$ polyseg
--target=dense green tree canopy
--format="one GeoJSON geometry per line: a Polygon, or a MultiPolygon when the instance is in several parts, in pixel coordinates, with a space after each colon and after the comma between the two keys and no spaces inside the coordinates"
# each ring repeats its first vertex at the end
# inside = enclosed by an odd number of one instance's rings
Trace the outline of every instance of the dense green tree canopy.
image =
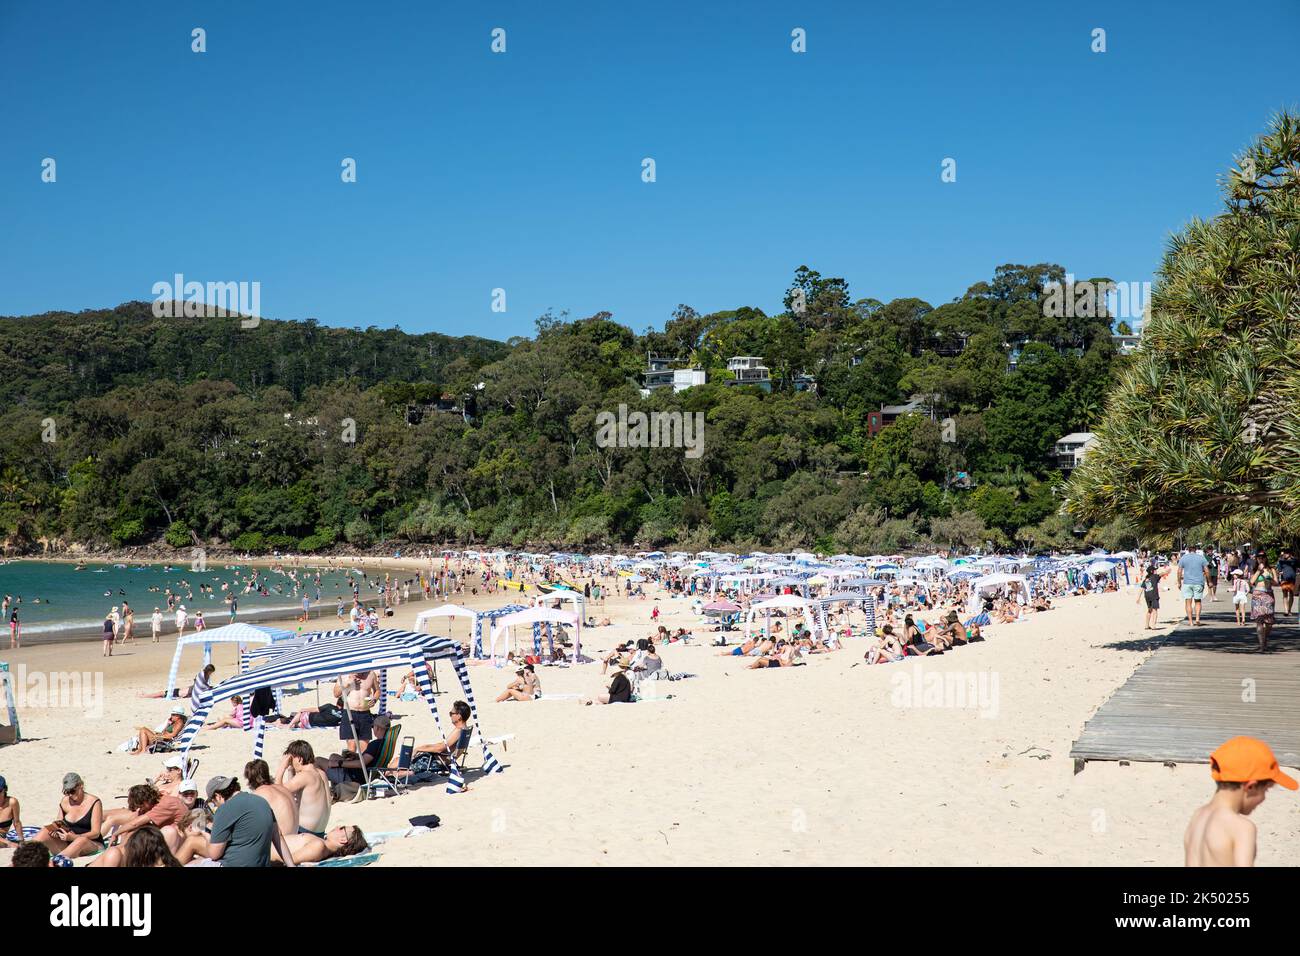
{"type": "Polygon", "coordinates": [[[244,330],[235,319],[157,319],[143,302],[104,311],[0,319],[0,534],[13,549],[49,544],[222,543],[249,550],[367,546],[383,541],[580,547],[677,544],[683,547],[778,546],[890,551],[906,546],[1059,545],[1075,531],[1061,516],[1052,443],[1066,432],[1090,424],[1124,359],[1114,354],[1108,317],[1045,318],[1045,286],[1066,276],[1061,265],[1000,265],[991,280],[938,307],[919,299],[853,298],[848,282],[799,265],[778,316],[748,306],[704,316],[682,304],[659,330],[637,335],[604,313],[575,321],[548,314],[538,320],[536,336],[503,342],[268,320],[244,330]],[[600,447],[597,417],[622,405],[631,410],[700,413],[706,424],[702,455],[687,458],[680,448],[600,447]],[[639,394],[647,352],[675,357],[708,371],[707,385],[639,394]],[[728,385],[727,358],[760,355],[772,372],[773,390],[728,385]],[[914,395],[926,396],[939,414],[906,416],[873,437],[867,415],[914,395]],[[799,375],[812,376],[816,389],[796,389],[799,375]]]}
{"type": "Polygon", "coordinates": [[[1284,112],[1246,152],[1224,180],[1226,211],[1208,221],[1195,220],[1170,241],[1153,291],[1151,313],[1135,363],[1123,373],[1109,403],[1096,446],[1069,486],[1072,509],[1083,518],[1100,521],[1115,514],[1152,533],[1229,520],[1256,538],[1300,533],[1300,118],[1284,112]]]}

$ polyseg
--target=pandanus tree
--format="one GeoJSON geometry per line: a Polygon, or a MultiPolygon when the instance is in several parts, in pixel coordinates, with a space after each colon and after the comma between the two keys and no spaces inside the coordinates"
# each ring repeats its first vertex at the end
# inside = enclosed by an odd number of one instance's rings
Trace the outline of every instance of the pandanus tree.
{"type": "Polygon", "coordinates": [[[1069,508],[1077,517],[1100,522],[1120,515],[1153,536],[1206,523],[1226,523],[1266,539],[1300,535],[1300,115],[1283,111],[1223,178],[1225,210],[1210,220],[1195,220],[1171,239],[1156,278],[1142,344],[1109,397],[1096,442],[1068,484],[1069,508]]]}

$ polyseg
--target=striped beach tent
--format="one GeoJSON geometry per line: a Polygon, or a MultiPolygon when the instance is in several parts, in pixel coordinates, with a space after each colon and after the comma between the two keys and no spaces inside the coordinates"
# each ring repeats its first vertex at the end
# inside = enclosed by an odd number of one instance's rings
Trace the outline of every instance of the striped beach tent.
{"type": "Polygon", "coordinates": [[[868,634],[874,634],[876,626],[876,602],[873,594],[867,593],[842,592],[817,599],[817,603],[821,616],[823,633],[826,629],[825,620],[827,611],[833,603],[849,603],[858,606],[865,615],[868,634]]]}
{"type": "MultiPolygon", "coordinates": [[[[481,728],[463,651],[457,642],[441,637],[395,629],[382,629],[359,634],[351,630],[324,632],[284,653],[279,653],[261,665],[222,682],[202,695],[179,738],[179,748],[186,756],[212,707],[237,695],[249,700],[255,690],[265,687],[277,688],[367,671],[379,671],[382,676],[389,667],[409,667],[414,671],[419,689],[434,717],[438,732],[445,739],[426,662],[441,659],[450,660],[458,678],[482,747],[484,773],[502,772],[503,768],[489,751],[481,728]]],[[[448,785],[449,794],[464,791],[464,780],[454,763],[448,785]]],[[[254,755],[259,757],[265,729],[259,719],[254,744],[254,755]]]]}
{"type": "Polygon", "coordinates": [[[241,645],[269,644],[294,638],[293,632],[271,627],[254,625],[241,622],[192,632],[178,640],[170,667],[165,693],[170,697],[178,688],[176,683],[183,650],[188,646],[203,645],[205,666],[211,662],[212,644],[233,643],[241,645]]]}

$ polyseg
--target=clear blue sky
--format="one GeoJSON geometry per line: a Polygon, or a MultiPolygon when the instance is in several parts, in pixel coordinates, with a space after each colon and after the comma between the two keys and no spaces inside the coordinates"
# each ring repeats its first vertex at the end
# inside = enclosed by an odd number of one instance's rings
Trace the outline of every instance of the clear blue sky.
{"type": "Polygon", "coordinates": [[[1149,280],[1171,230],[1218,209],[1217,175],[1278,108],[1299,101],[1300,4],[1285,0],[1233,27],[1234,10],[1212,2],[936,2],[871,5],[863,3],[450,3],[420,0],[382,4],[325,2],[37,2],[0,0],[0,315],[102,307],[151,296],[152,284],[182,271],[188,279],[260,281],[265,316],[498,337],[528,333],[546,308],[580,317],[604,309],[638,331],[661,324],[679,301],[704,312],[750,304],[775,312],[798,264],[848,278],[853,297],[951,299],[1005,262],[1057,261],[1078,275],[1149,280]],[[191,53],[190,30],[206,28],[208,53],[191,53]],[[357,159],[358,183],[340,182],[342,158],[357,159]],[[42,158],[56,158],[58,183],[40,182],[42,158]],[[507,53],[489,51],[493,27],[507,30],[507,53]],[[1092,28],[1106,29],[1107,53],[1090,52],[1092,28]],[[808,53],[792,53],[790,31],[806,29],[808,53]],[[940,182],[943,158],[957,159],[957,182],[940,182]],[[655,158],[658,182],[641,182],[642,158],[655,158]],[[507,291],[505,315],[489,310],[494,287],[507,291]]]}

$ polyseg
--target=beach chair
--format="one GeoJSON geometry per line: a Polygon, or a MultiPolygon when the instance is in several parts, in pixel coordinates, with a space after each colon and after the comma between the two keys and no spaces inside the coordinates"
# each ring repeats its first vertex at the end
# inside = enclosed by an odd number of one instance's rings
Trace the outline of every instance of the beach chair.
{"type": "Polygon", "coordinates": [[[392,761],[402,724],[392,724],[385,736],[382,747],[373,767],[362,767],[364,780],[352,802],[357,803],[363,802],[368,798],[384,794],[394,797],[398,792],[396,787],[385,775],[386,766],[392,761]]]}
{"type": "Polygon", "coordinates": [[[466,769],[470,745],[475,732],[474,725],[467,724],[464,731],[460,736],[454,749],[453,756],[459,769],[463,774],[466,769]]]}
{"type": "MultiPolygon", "coordinates": [[[[370,772],[376,778],[375,785],[381,787],[386,784],[392,789],[394,795],[400,795],[404,787],[409,789],[409,777],[415,743],[414,737],[409,735],[402,739],[398,751],[398,763],[395,767],[379,766],[370,772]]],[[[384,746],[386,750],[388,744],[387,739],[384,746]]]]}

